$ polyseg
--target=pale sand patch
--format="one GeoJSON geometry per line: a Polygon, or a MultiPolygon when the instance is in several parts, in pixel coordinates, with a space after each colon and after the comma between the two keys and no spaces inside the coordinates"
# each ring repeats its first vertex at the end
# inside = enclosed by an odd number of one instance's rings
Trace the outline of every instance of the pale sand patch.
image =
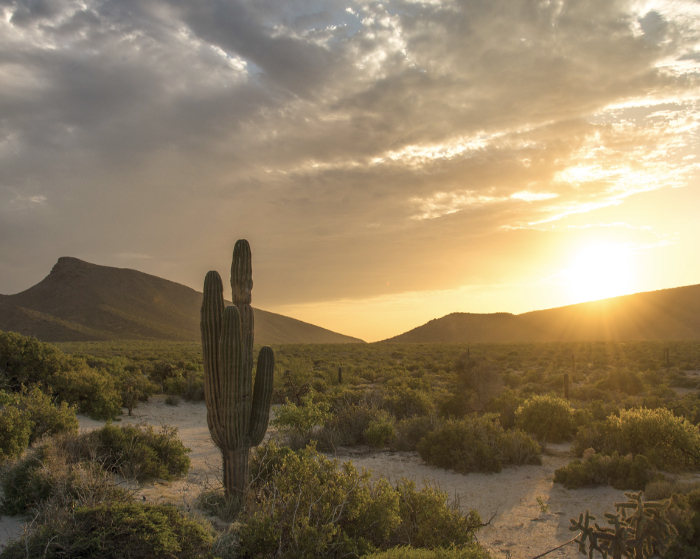
{"type": "MultiPolygon", "coordinates": [[[[550,445],[542,466],[529,466],[506,468],[499,474],[476,474],[462,475],[425,465],[417,453],[377,451],[366,449],[341,449],[336,456],[343,461],[352,460],[356,467],[372,470],[374,478],[383,477],[395,482],[402,477],[415,481],[419,487],[424,483],[436,484],[451,497],[458,496],[463,510],[477,509],[485,522],[494,515],[490,525],[479,532],[479,541],[497,557],[506,557],[509,550],[513,559],[527,559],[570,540],[574,534],[568,530],[571,518],[588,508],[602,521],[604,511],[612,511],[614,502],[625,500],[623,492],[607,487],[570,491],[552,483],[554,470],[568,463],[572,458],[566,445],[550,445]],[[549,506],[549,514],[542,514],[536,496],[540,496],[549,506]]],[[[122,416],[122,423],[147,423],[154,426],[169,425],[177,427],[180,438],[191,451],[192,466],[187,478],[173,482],[157,482],[136,488],[137,496],[152,502],[168,502],[191,507],[203,488],[219,484],[221,463],[219,451],[212,442],[206,423],[206,409],[203,403],[182,402],[177,406],[166,406],[164,396],[156,396],[147,404],[139,404],[132,417],[122,416]]],[[[9,538],[21,533],[22,519],[3,517],[0,521],[0,546],[9,538]]],[[[573,544],[546,556],[554,558],[583,558],[573,544]]],[[[101,427],[104,423],[79,415],[80,430],[89,430],[101,427]]]]}

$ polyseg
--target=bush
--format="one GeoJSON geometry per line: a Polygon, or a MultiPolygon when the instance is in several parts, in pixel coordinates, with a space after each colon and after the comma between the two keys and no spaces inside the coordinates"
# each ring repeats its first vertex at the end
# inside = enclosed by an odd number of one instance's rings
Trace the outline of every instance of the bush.
{"type": "Polygon", "coordinates": [[[78,423],[74,406],[69,406],[65,401],[58,405],[52,402],[51,395],[43,392],[35,385],[28,391],[24,386],[19,393],[0,395],[0,401],[4,402],[6,408],[13,407],[23,412],[32,424],[32,428],[29,441],[29,445],[43,436],[67,432],[78,433],[78,423]]]}
{"type": "Polygon", "coordinates": [[[394,488],[386,480],[370,483],[371,472],[358,473],[352,463],[341,464],[320,454],[312,446],[295,453],[271,443],[257,447],[251,465],[254,478],[253,487],[258,499],[239,519],[241,526],[238,535],[240,545],[238,557],[340,557],[348,554],[357,556],[382,548],[410,543],[415,546],[438,547],[475,544],[475,533],[481,525],[478,514],[472,511],[467,517],[460,514],[457,506],[448,504],[445,494],[431,487],[417,492],[413,483],[403,480],[394,488]]]}
{"type": "Polygon", "coordinates": [[[153,395],[159,387],[152,382],[144,375],[140,371],[126,370],[121,372],[118,378],[122,402],[122,406],[128,410],[128,414],[132,416],[132,411],[137,405],[139,401],[148,401],[149,397],[153,395]]]}
{"type": "Polygon", "coordinates": [[[611,456],[596,454],[583,461],[577,459],[566,466],[555,470],[554,483],[562,483],[568,489],[576,489],[586,486],[612,485],[617,490],[643,490],[652,481],[658,477],[650,463],[643,455],[631,456],[621,456],[616,452],[611,456]]]}
{"type": "Polygon", "coordinates": [[[580,455],[584,449],[591,447],[604,454],[612,454],[616,449],[622,454],[644,454],[657,469],[676,471],[694,470],[700,467],[700,434],[697,428],[684,418],[674,416],[671,411],[663,408],[654,409],[641,408],[621,411],[619,417],[611,416],[604,422],[594,422],[588,427],[579,429],[572,449],[580,455]]]}
{"type": "MultiPolygon", "coordinates": [[[[70,457],[50,441],[32,449],[20,459],[5,465],[0,474],[0,487],[2,491],[0,502],[0,513],[12,515],[25,513],[31,509],[35,511],[72,508],[77,505],[94,505],[107,500],[114,501],[129,501],[132,497],[126,490],[119,488],[113,475],[102,468],[100,464],[92,461],[70,463],[70,457]]],[[[52,516],[49,512],[43,516],[52,516]]]]}
{"type": "Polygon", "coordinates": [[[181,396],[188,401],[200,401],[204,400],[204,375],[203,371],[177,370],[174,375],[166,379],[163,383],[164,390],[168,395],[181,396]]]}
{"type": "Polygon", "coordinates": [[[429,415],[435,411],[435,405],[432,400],[431,394],[423,389],[416,389],[412,387],[406,382],[389,382],[390,391],[384,396],[381,407],[386,410],[398,419],[403,419],[412,417],[429,415]]]}
{"type": "Polygon", "coordinates": [[[322,427],[331,417],[329,404],[325,402],[313,403],[314,391],[308,393],[301,397],[301,405],[297,405],[287,399],[285,404],[276,410],[275,419],[270,423],[274,426],[280,429],[283,433],[294,433],[302,435],[308,435],[315,426],[322,427]]]}
{"type": "Polygon", "coordinates": [[[503,465],[529,464],[541,464],[541,448],[532,438],[523,433],[514,434],[503,429],[497,421],[495,415],[491,414],[480,417],[473,416],[460,420],[449,420],[439,429],[430,433],[416,446],[423,460],[430,464],[447,469],[451,469],[463,473],[483,471],[500,472],[503,465]]]}
{"type": "Polygon", "coordinates": [[[396,425],[396,437],[391,445],[393,450],[408,451],[415,451],[420,440],[435,430],[441,427],[444,422],[431,416],[423,416],[399,421],[396,425]]]}
{"type": "Polygon", "coordinates": [[[6,406],[0,413],[0,462],[20,456],[29,444],[33,426],[26,413],[13,406],[6,406]]]}
{"type": "Polygon", "coordinates": [[[21,387],[37,384],[50,388],[59,401],[78,406],[79,411],[87,414],[94,419],[113,419],[121,413],[121,396],[115,385],[114,379],[106,372],[91,369],[83,358],[68,356],[55,347],[32,338],[11,332],[0,332],[0,370],[3,370],[12,390],[19,391],[21,387]]]}
{"type": "Polygon", "coordinates": [[[366,444],[365,432],[371,422],[381,420],[385,412],[364,401],[357,403],[353,403],[338,407],[333,414],[326,422],[324,428],[317,432],[314,437],[318,442],[319,448],[325,451],[332,451],[340,445],[351,445],[366,444]]]}
{"type": "Polygon", "coordinates": [[[374,447],[382,448],[396,437],[396,430],[390,415],[386,411],[383,416],[375,420],[370,421],[367,427],[364,431],[364,437],[368,444],[374,447]]]}
{"type": "Polygon", "coordinates": [[[141,503],[110,503],[89,507],[78,507],[69,514],[63,514],[32,531],[26,536],[10,544],[0,555],[2,559],[17,559],[45,557],[49,559],[67,557],[99,557],[103,559],[174,559],[212,558],[211,547],[214,540],[213,528],[202,521],[184,514],[173,506],[141,503]]]}
{"type": "Polygon", "coordinates": [[[555,443],[568,439],[573,433],[574,424],[572,411],[568,402],[562,398],[550,395],[536,396],[527,399],[516,411],[516,425],[528,433],[536,435],[540,440],[555,443]]]}
{"type": "Polygon", "coordinates": [[[190,468],[190,460],[187,453],[191,450],[185,447],[177,436],[177,428],[164,426],[158,434],[151,425],[140,427],[128,425],[121,426],[107,425],[101,429],[88,434],[87,437],[93,436],[97,443],[96,458],[109,470],[142,481],[157,479],[171,480],[185,475],[190,468]]]}

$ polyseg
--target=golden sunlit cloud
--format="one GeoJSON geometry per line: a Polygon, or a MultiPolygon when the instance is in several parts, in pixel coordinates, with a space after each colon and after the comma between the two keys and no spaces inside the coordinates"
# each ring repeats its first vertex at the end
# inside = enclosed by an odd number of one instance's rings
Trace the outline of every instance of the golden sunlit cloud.
{"type": "Polygon", "coordinates": [[[511,195],[510,198],[517,199],[528,202],[538,201],[550,199],[554,198],[559,197],[559,194],[553,193],[536,193],[525,191],[521,191],[523,192],[518,192],[511,195]]]}

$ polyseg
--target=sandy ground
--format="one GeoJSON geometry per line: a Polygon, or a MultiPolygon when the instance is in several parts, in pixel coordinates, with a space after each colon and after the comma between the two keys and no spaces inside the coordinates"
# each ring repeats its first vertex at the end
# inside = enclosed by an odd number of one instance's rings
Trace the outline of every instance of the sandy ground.
{"type": "MultiPolygon", "coordinates": [[[[490,519],[490,525],[479,531],[478,540],[498,558],[528,559],[570,540],[575,534],[569,531],[570,520],[588,507],[600,520],[604,511],[612,511],[614,502],[626,500],[622,492],[607,487],[569,491],[552,482],[555,469],[567,464],[572,458],[566,445],[549,445],[541,466],[508,467],[498,474],[458,474],[423,464],[417,453],[380,451],[373,451],[367,448],[343,449],[336,456],[343,461],[352,460],[356,467],[371,470],[375,478],[384,477],[394,481],[404,477],[420,485],[430,483],[438,486],[452,498],[457,497],[463,510],[477,509],[484,523],[490,519]],[[537,500],[539,495],[550,510],[543,514],[537,500]]],[[[180,437],[191,452],[192,467],[186,479],[170,483],[157,482],[137,488],[138,496],[152,502],[169,502],[191,507],[203,488],[216,486],[220,477],[220,455],[210,438],[206,423],[206,409],[203,403],[180,403],[177,407],[165,405],[164,397],[154,397],[149,404],[140,404],[132,417],[123,416],[122,423],[148,423],[156,426],[169,425],[178,427],[180,437]]],[[[21,534],[26,519],[3,517],[0,521],[0,548],[10,538],[21,534]]],[[[546,556],[553,558],[582,558],[575,545],[571,544],[546,556]]],[[[100,427],[104,424],[79,415],[81,431],[100,427]]]]}

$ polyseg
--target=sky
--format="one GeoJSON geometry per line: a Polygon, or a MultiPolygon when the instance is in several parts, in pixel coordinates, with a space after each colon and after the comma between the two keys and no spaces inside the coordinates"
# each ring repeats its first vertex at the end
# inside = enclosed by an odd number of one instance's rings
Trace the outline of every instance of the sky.
{"type": "Polygon", "coordinates": [[[391,337],[452,312],[524,312],[624,294],[700,283],[700,1],[512,0],[337,1],[333,0],[0,0],[0,294],[19,293],[43,279],[60,256],[72,256],[98,264],[135,269],[201,289],[205,272],[216,268],[226,280],[234,241],[247,238],[253,251],[253,305],[370,341],[391,337]]]}

